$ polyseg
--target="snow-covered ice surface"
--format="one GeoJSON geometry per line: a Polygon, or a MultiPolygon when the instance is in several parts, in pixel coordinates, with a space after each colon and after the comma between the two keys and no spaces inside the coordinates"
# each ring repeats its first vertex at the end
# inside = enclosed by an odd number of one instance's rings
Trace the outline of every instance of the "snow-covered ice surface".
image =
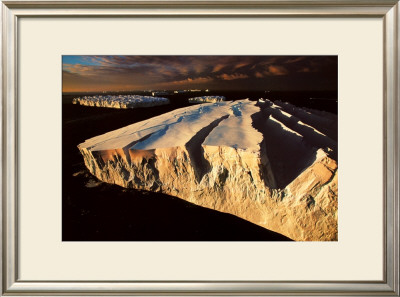
{"type": "Polygon", "coordinates": [[[87,96],[75,98],[73,100],[73,104],[78,104],[86,106],[103,107],[123,109],[132,108],[149,107],[161,105],[170,104],[169,99],[161,97],[146,96],[136,95],[96,95],[94,96],[87,96]]]}
{"type": "Polygon", "coordinates": [[[118,148],[124,147],[141,139],[143,140],[135,144],[137,149],[146,149],[154,149],[158,147],[173,147],[181,144],[185,144],[185,140],[188,141],[188,136],[193,135],[198,127],[202,127],[205,120],[206,122],[215,117],[227,115],[231,112],[227,104],[217,104],[206,104],[186,107],[182,108],[124,127],[90,139],[79,145],[80,148],[89,148],[94,151],[118,148]],[[158,146],[155,146],[150,139],[144,137],[155,134],[158,133],[157,142],[158,146]],[[167,131],[170,136],[172,132],[174,137],[172,140],[164,136],[167,131]],[[178,124],[183,121],[182,125],[178,125],[178,124]],[[217,106],[222,108],[215,108],[217,106]]]}
{"type": "Polygon", "coordinates": [[[78,146],[87,167],[100,180],[122,186],[161,192],[176,196],[202,206],[233,214],[296,240],[337,240],[337,141],[337,116],[295,107],[287,103],[262,100],[256,102],[247,100],[225,101],[189,106],[91,138],[78,146]]]}
{"type": "Polygon", "coordinates": [[[212,103],[225,101],[227,99],[223,96],[202,96],[200,97],[196,97],[190,98],[188,99],[189,103],[212,103]]]}
{"type": "Polygon", "coordinates": [[[231,103],[230,106],[232,112],[231,116],[222,122],[208,135],[203,144],[205,146],[226,146],[243,150],[255,151],[259,151],[260,149],[259,145],[263,138],[262,134],[252,126],[252,120],[251,116],[261,111],[258,107],[252,104],[247,100],[241,101],[231,103]]]}

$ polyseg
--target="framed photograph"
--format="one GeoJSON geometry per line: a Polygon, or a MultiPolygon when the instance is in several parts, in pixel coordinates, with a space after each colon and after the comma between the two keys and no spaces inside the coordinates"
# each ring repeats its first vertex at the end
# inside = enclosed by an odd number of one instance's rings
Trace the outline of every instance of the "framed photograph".
{"type": "Polygon", "coordinates": [[[160,56],[118,55],[99,56],[63,55],[62,147],[63,241],[287,241],[337,241],[338,232],[337,91],[338,56],[326,55],[312,56],[176,55],[160,56]]]}
{"type": "Polygon", "coordinates": [[[2,294],[18,296],[35,295],[186,295],[352,295],[399,296],[399,64],[399,1],[266,1],[2,1],[2,99],[2,294]]]}

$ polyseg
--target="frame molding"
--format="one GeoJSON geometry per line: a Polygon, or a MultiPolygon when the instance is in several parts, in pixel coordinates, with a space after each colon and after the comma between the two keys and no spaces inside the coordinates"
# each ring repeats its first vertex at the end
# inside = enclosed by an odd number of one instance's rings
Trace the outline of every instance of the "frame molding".
{"type": "Polygon", "coordinates": [[[2,69],[1,73],[2,89],[2,121],[1,156],[2,202],[2,273],[1,292],[6,296],[15,296],[106,295],[286,295],[399,296],[399,197],[400,163],[399,159],[400,109],[399,90],[400,86],[399,67],[400,47],[399,30],[400,6],[398,0],[276,0],[182,1],[157,0],[143,1],[111,1],[107,0],[65,1],[6,0],[1,2],[2,24],[2,69]],[[117,282],[94,281],[90,282],[45,281],[41,282],[21,281],[18,276],[18,188],[17,184],[18,164],[18,113],[17,57],[18,53],[18,19],[25,17],[105,17],[116,18],[121,16],[144,17],[317,17],[343,18],[348,17],[362,18],[375,17],[382,18],[384,26],[384,91],[384,135],[384,187],[383,192],[384,202],[384,280],[380,282],[359,281],[355,282],[314,282],[228,281],[214,282],[207,281],[181,282],[177,281],[117,282]]]}

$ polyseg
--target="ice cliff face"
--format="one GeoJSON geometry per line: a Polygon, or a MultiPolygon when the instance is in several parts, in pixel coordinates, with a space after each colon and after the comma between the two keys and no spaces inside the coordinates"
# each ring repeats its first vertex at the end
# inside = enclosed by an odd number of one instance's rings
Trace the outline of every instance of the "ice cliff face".
{"type": "Polygon", "coordinates": [[[179,109],[87,140],[78,146],[87,167],[100,180],[122,186],[166,193],[202,206],[233,214],[259,225],[287,236],[295,240],[337,240],[337,161],[337,117],[331,114],[297,108],[289,104],[280,102],[240,100],[242,101],[209,103],[179,109]]]}
{"type": "Polygon", "coordinates": [[[170,104],[169,99],[161,97],[144,96],[136,95],[98,95],[94,96],[87,96],[72,99],[73,104],[78,104],[86,106],[103,107],[123,109],[132,108],[149,107],[161,105],[170,104]]]}

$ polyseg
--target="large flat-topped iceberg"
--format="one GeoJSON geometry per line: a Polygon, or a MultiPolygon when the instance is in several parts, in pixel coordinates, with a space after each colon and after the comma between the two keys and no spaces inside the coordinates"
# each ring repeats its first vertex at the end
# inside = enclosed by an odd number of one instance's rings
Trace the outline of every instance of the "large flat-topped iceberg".
{"type": "Polygon", "coordinates": [[[132,108],[149,107],[161,105],[170,104],[169,99],[161,97],[146,96],[136,95],[97,95],[95,96],[86,96],[72,99],[73,104],[78,104],[86,106],[104,107],[113,108],[123,109],[132,108]]]}
{"type": "Polygon", "coordinates": [[[275,104],[268,100],[257,101],[239,100],[196,105],[183,108],[89,139],[78,146],[87,167],[100,180],[122,186],[166,193],[199,205],[232,214],[296,240],[337,240],[337,165],[336,161],[337,143],[332,135],[334,129],[330,127],[327,134],[327,118],[337,126],[337,116],[330,114],[322,117],[321,113],[310,110],[301,110],[283,103],[275,104]]]}
{"type": "Polygon", "coordinates": [[[212,103],[225,101],[227,99],[223,96],[199,96],[201,97],[196,97],[190,98],[188,99],[189,103],[212,103]]]}

